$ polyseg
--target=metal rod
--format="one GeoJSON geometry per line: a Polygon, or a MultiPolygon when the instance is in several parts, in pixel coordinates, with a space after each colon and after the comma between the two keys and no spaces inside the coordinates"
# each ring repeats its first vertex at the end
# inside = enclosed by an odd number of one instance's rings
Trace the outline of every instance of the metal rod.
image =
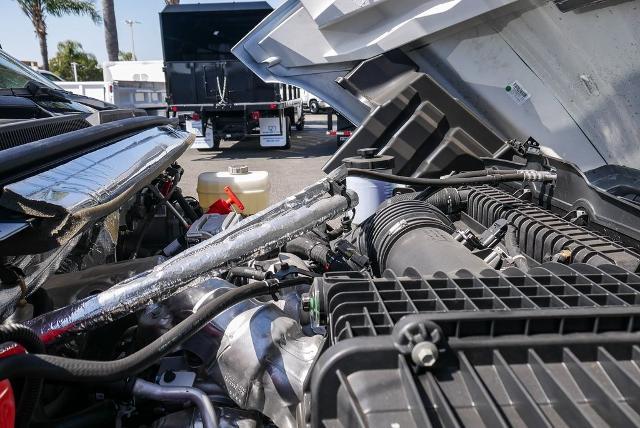
{"type": "Polygon", "coordinates": [[[183,225],[187,230],[190,226],[190,225],[167,198],[163,195],[155,185],[151,185],[147,187],[156,195],[156,196],[160,198],[167,207],[176,217],[183,225]]]}
{"type": "Polygon", "coordinates": [[[191,387],[173,386],[163,386],[140,379],[136,379],[133,388],[133,394],[135,397],[168,402],[178,402],[189,401],[197,407],[200,413],[204,428],[218,428],[218,422],[216,412],[207,395],[199,389],[191,387]]]}
{"type": "Polygon", "coordinates": [[[287,242],[338,216],[357,205],[357,196],[353,193],[331,195],[334,179],[345,177],[345,170],[341,168],[330,176],[295,195],[243,221],[212,238],[198,244],[144,273],[128,279],[99,294],[30,320],[27,324],[43,337],[44,343],[52,343],[69,334],[80,332],[106,324],[138,310],[154,302],[161,301],[189,287],[197,286],[202,282],[239,263],[282,246],[287,242]]]}

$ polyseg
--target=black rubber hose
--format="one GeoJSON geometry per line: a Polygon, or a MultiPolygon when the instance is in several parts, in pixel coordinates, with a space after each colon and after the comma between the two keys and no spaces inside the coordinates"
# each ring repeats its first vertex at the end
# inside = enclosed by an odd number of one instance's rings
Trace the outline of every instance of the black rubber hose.
{"type": "Polygon", "coordinates": [[[417,178],[384,173],[378,171],[353,168],[348,168],[347,171],[349,176],[361,176],[377,180],[401,184],[441,187],[477,184],[494,184],[502,182],[521,181],[538,181],[549,182],[555,180],[555,174],[547,172],[540,172],[526,171],[508,174],[497,174],[473,177],[466,177],[458,178],[454,177],[444,178],[417,178]]]}
{"type": "Polygon", "coordinates": [[[525,273],[529,271],[529,265],[526,259],[522,254],[519,247],[517,237],[517,230],[511,223],[508,227],[507,232],[505,236],[505,248],[508,256],[512,258],[514,263],[521,271],[525,273]]]}
{"type": "Polygon", "coordinates": [[[39,377],[50,380],[70,383],[87,382],[112,382],[134,375],[154,364],[162,357],[190,338],[220,313],[231,306],[247,299],[263,295],[271,295],[283,288],[309,283],[307,278],[295,278],[281,281],[273,279],[256,282],[231,290],[201,306],[198,310],[151,343],[132,354],[118,360],[110,361],[97,361],[73,359],[55,356],[32,354],[11,356],[0,360],[0,377],[13,377],[20,376],[39,377]]]}
{"type": "Polygon", "coordinates": [[[266,279],[267,272],[261,271],[257,269],[248,267],[234,267],[228,270],[227,277],[227,281],[233,283],[236,278],[247,278],[257,280],[262,280],[266,279]]]}
{"type": "MultiPolygon", "coordinates": [[[[43,382],[42,378],[27,376],[24,381],[21,395],[16,414],[16,427],[28,427],[35,409],[39,401],[42,389],[43,382]]],[[[37,354],[41,354],[45,352],[45,348],[44,344],[38,335],[30,328],[21,324],[8,324],[0,326],[0,343],[10,342],[14,342],[22,346],[30,353],[37,354]]],[[[5,376],[4,372],[0,371],[0,378],[7,378],[15,376],[5,376]]]]}
{"type": "Polygon", "coordinates": [[[285,246],[285,251],[303,257],[307,258],[323,265],[330,264],[333,260],[334,256],[332,251],[329,246],[318,241],[305,236],[296,238],[288,242],[285,246]]]}
{"type": "Polygon", "coordinates": [[[190,219],[192,223],[199,219],[200,217],[193,208],[187,201],[182,193],[182,191],[180,188],[176,187],[173,192],[171,196],[171,200],[175,200],[179,205],[183,211],[186,217],[190,219]]]}
{"type": "Polygon", "coordinates": [[[461,191],[455,188],[444,188],[427,197],[424,201],[434,206],[443,212],[448,215],[457,213],[466,209],[468,198],[470,191],[466,190],[461,191]]]}

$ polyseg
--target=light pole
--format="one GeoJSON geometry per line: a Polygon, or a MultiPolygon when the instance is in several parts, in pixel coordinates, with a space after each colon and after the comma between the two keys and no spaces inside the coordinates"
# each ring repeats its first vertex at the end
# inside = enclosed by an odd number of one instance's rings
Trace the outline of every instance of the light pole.
{"type": "Polygon", "coordinates": [[[71,62],[72,70],[73,68],[74,79],[77,83],[78,80],[78,78],[77,69],[78,63],[74,62],[71,62]]]}
{"type": "Polygon", "coordinates": [[[129,19],[125,20],[125,22],[130,28],[131,44],[133,60],[137,60],[136,54],[135,53],[134,32],[134,28],[133,28],[135,24],[141,24],[141,22],[134,20],[129,19]]]}

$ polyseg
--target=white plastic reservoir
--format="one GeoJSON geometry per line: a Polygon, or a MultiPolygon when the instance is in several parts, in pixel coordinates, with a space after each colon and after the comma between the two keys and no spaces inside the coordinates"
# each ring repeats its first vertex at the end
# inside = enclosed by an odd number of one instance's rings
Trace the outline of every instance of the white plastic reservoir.
{"type": "MultiPolygon", "coordinates": [[[[353,222],[358,225],[375,213],[380,204],[389,198],[393,196],[393,191],[396,186],[395,184],[367,178],[354,176],[348,176],[346,180],[347,188],[355,191],[358,195],[359,201],[353,222]]],[[[373,148],[367,148],[357,150],[360,156],[345,158],[342,162],[349,168],[355,168],[371,170],[386,173],[392,173],[394,162],[394,157],[386,155],[375,155],[377,149],[373,148]]]]}
{"type": "Polygon", "coordinates": [[[221,199],[227,200],[229,197],[224,191],[225,186],[229,186],[246,208],[241,213],[249,215],[254,214],[268,207],[270,186],[269,176],[267,171],[250,171],[248,167],[244,165],[237,165],[235,166],[229,166],[228,171],[218,172],[206,172],[199,175],[197,189],[199,201],[202,208],[206,211],[216,200],[221,199]]]}

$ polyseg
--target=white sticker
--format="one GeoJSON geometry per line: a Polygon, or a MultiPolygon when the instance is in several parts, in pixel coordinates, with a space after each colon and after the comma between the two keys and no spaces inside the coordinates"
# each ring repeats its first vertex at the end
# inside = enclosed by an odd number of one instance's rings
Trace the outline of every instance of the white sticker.
{"type": "Polygon", "coordinates": [[[506,92],[513,101],[518,105],[522,105],[531,98],[530,94],[518,81],[514,81],[506,86],[505,89],[506,92]]]}

